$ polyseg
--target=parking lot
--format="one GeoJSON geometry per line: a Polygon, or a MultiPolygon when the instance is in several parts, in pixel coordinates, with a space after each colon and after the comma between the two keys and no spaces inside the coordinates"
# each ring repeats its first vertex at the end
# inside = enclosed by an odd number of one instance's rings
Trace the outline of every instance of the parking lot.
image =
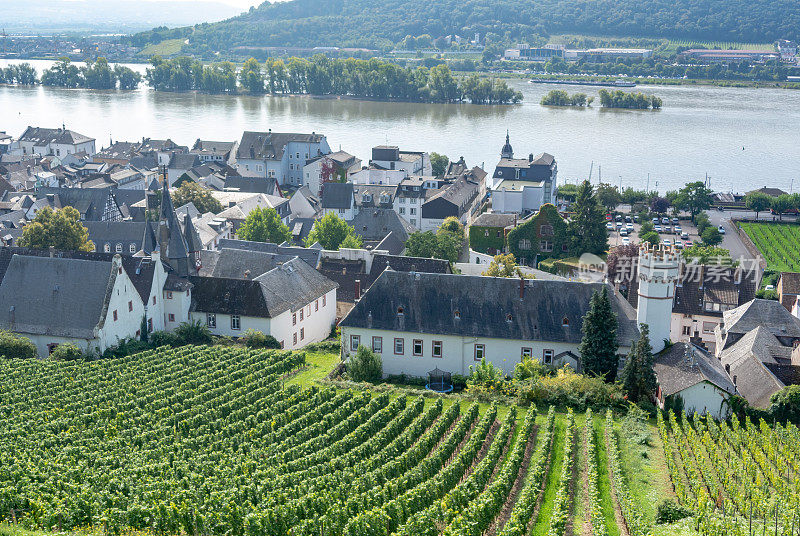
{"type": "MultiPolygon", "coordinates": [[[[657,224],[650,220],[655,225],[662,242],[674,245],[679,249],[700,242],[696,227],[690,220],[664,216],[659,219],[657,224]]],[[[611,217],[610,221],[607,215],[607,228],[609,232],[609,243],[611,247],[626,244],[638,244],[640,240],[638,235],[642,224],[635,215],[619,215],[615,218],[611,217]]]]}

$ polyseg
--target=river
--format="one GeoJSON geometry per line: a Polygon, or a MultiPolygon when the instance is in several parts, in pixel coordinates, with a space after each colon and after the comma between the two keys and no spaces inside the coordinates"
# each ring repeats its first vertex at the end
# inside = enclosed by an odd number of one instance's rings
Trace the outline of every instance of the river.
{"type": "MultiPolygon", "coordinates": [[[[588,109],[554,108],[539,105],[542,95],[554,88],[596,95],[599,88],[528,83],[523,80],[510,80],[510,85],[524,93],[524,103],[514,106],[481,106],[466,104],[417,104],[299,96],[285,97],[259,97],[157,92],[145,87],[131,92],[0,86],[0,129],[19,136],[28,125],[51,126],[62,125],[98,139],[98,147],[108,145],[110,139],[134,141],[143,137],[168,138],[190,146],[195,139],[238,140],[243,130],[263,130],[325,133],[333,150],[340,148],[368,161],[371,146],[388,143],[409,150],[436,151],[455,159],[463,155],[470,165],[483,165],[490,171],[495,167],[508,128],[516,157],[543,152],[554,154],[559,165],[559,182],[585,179],[593,166],[592,180],[643,188],[648,184],[662,192],[677,189],[688,181],[710,178],[713,190],[743,192],[766,185],[789,190],[800,176],[800,93],[783,89],[702,87],[692,86],[641,86],[637,89],[663,98],[665,108],[655,111],[601,109],[598,103],[588,109]]],[[[40,71],[51,62],[33,62],[40,71]]],[[[0,60],[0,66],[6,66],[10,60],[0,60]]],[[[143,72],[144,65],[131,66],[143,72]]]]}

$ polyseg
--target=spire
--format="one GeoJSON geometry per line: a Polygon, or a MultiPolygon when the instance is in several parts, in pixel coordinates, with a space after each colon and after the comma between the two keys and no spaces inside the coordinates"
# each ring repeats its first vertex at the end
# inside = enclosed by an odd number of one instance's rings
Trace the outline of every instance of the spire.
{"type": "Polygon", "coordinates": [[[188,213],[184,215],[184,225],[183,230],[184,238],[188,247],[188,252],[191,254],[196,254],[203,250],[203,245],[198,232],[196,230],[192,222],[190,215],[188,213]]]}
{"type": "Polygon", "coordinates": [[[167,262],[179,275],[184,276],[188,275],[189,265],[189,255],[187,243],[181,231],[178,218],[173,205],[169,191],[168,183],[165,179],[162,188],[162,196],[159,220],[159,229],[158,238],[161,257],[162,261],[167,262]]]}
{"type": "Polygon", "coordinates": [[[159,245],[153,228],[153,222],[147,221],[145,223],[144,238],[143,236],[142,249],[143,253],[147,255],[151,255],[153,251],[157,250],[159,245]]]}
{"type": "Polygon", "coordinates": [[[508,159],[513,159],[513,149],[510,143],[510,135],[508,129],[507,131],[506,140],[504,145],[501,151],[501,158],[508,159]]]}

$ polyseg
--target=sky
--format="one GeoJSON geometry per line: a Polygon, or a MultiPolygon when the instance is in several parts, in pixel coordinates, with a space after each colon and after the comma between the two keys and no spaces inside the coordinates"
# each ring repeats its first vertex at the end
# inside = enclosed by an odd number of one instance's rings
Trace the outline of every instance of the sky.
{"type": "MultiPolygon", "coordinates": [[[[249,9],[252,6],[256,6],[261,4],[265,0],[215,0],[238,8],[244,11],[249,9]]],[[[172,0],[172,1],[190,2],[194,0],[172,0]]],[[[109,0],[110,5],[114,3],[114,0],[109,0]]]]}

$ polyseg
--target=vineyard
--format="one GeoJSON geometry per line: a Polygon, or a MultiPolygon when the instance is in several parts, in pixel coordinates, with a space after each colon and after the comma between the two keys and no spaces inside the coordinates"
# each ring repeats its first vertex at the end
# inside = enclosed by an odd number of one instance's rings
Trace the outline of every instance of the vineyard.
{"type": "MultiPolygon", "coordinates": [[[[762,529],[774,515],[781,536],[796,535],[792,514],[797,508],[800,433],[796,428],[719,424],[703,419],[679,422],[673,417],[659,420],[646,455],[635,455],[613,415],[545,410],[315,386],[303,389],[286,381],[307,365],[304,353],[224,347],[185,347],[153,350],[125,358],[91,362],[5,361],[0,374],[0,520],[39,531],[93,531],[102,535],[128,533],[246,536],[299,535],[645,536],[653,530],[654,502],[671,494],[667,472],[648,459],[665,459],[679,500],[696,511],[701,534],[741,534],[751,518],[762,529]]],[[[671,532],[660,526],[658,534],[694,534],[683,527],[671,532]]]]}
{"type": "Polygon", "coordinates": [[[751,239],[767,263],[767,269],[772,271],[789,272],[800,272],[800,225],[791,224],[741,222],[741,227],[751,239]]]}

